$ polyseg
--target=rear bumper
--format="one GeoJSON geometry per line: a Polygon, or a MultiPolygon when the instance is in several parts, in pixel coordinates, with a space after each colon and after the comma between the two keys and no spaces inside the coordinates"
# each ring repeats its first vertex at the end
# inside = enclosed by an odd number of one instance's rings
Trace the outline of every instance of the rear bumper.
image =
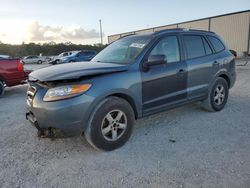
{"type": "Polygon", "coordinates": [[[6,82],[5,82],[8,87],[10,87],[18,85],[27,83],[27,77],[23,77],[16,79],[6,80],[6,82]]]}
{"type": "Polygon", "coordinates": [[[10,79],[6,79],[5,82],[8,87],[15,86],[21,84],[25,84],[27,83],[28,75],[32,72],[30,71],[24,71],[18,78],[10,79]]]}
{"type": "Polygon", "coordinates": [[[234,71],[230,73],[230,87],[231,89],[234,85],[235,84],[237,75],[236,76],[236,71],[234,71]]]}

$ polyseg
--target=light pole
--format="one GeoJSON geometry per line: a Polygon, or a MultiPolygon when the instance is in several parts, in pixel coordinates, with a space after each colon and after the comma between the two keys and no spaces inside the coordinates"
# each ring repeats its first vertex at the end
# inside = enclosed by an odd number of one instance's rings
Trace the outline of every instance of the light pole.
{"type": "Polygon", "coordinates": [[[102,29],[102,20],[101,19],[99,20],[100,26],[100,31],[101,43],[103,46],[103,42],[102,29]]]}

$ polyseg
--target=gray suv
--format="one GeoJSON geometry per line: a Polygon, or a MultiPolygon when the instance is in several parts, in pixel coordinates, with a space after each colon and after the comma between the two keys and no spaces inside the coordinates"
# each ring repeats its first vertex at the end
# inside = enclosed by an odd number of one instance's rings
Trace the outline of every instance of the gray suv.
{"type": "Polygon", "coordinates": [[[66,64],[45,68],[32,72],[29,77],[29,87],[27,93],[27,110],[26,117],[38,130],[39,136],[44,136],[58,130],[68,136],[77,135],[84,135],[90,144],[96,148],[107,151],[115,149],[124,145],[131,135],[135,120],[159,112],[178,107],[185,104],[200,101],[205,109],[212,111],[219,111],[223,109],[227,101],[229,90],[234,84],[236,77],[234,56],[230,52],[218,35],[212,32],[182,29],[166,30],[148,34],[126,36],[109,45],[89,62],[70,64],[66,64]]]}

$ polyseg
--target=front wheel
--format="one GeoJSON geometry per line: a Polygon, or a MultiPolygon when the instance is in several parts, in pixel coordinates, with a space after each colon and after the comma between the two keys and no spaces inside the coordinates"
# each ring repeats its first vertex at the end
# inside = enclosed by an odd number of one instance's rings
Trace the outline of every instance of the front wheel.
{"type": "Polygon", "coordinates": [[[0,79],[0,96],[1,98],[4,94],[4,87],[5,89],[4,84],[0,79]]]}
{"type": "Polygon", "coordinates": [[[91,117],[85,132],[84,133],[87,140],[94,148],[106,151],[110,151],[118,148],[124,145],[130,137],[131,135],[135,119],[134,112],[131,106],[126,100],[116,97],[111,97],[106,99],[100,104],[97,107],[94,111],[91,117]]]}
{"type": "Polygon", "coordinates": [[[203,102],[203,106],[206,110],[214,112],[217,111],[219,111],[223,109],[227,102],[229,91],[228,84],[226,80],[220,77],[218,77],[213,84],[209,91],[209,95],[207,99],[204,101],[203,102]]]}

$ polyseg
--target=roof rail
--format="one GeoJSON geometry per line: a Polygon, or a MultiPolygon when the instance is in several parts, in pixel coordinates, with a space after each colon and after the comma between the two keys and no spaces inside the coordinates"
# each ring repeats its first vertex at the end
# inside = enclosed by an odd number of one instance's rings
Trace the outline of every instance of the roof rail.
{"type": "Polygon", "coordinates": [[[171,29],[166,29],[154,32],[155,34],[159,34],[164,33],[170,31],[191,31],[204,32],[215,33],[211,31],[209,31],[196,29],[184,28],[175,28],[171,29]]]}
{"type": "Polygon", "coordinates": [[[120,38],[119,39],[129,36],[134,35],[136,35],[135,31],[134,33],[132,33],[122,36],[120,34],[120,38]]]}
{"type": "Polygon", "coordinates": [[[197,31],[204,32],[215,33],[213,31],[209,31],[200,29],[195,29],[183,28],[183,30],[188,31],[197,31]]]}
{"type": "Polygon", "coordinates": [[[170,29],[165,29],[153,32],[156,34],[164,33],[168,31],[181,31],[184,29],[182,28],[174,28],[170,29]]]}

